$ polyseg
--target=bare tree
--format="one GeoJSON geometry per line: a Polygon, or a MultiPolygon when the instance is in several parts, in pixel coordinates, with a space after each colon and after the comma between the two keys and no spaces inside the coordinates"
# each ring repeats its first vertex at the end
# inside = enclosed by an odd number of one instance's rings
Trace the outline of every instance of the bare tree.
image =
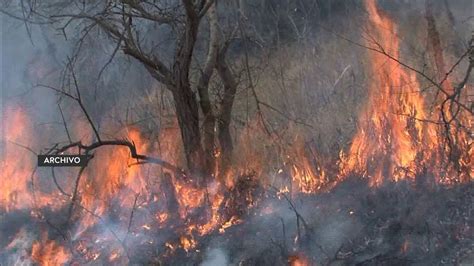
{"type": "MultiPolygon", "coordinates": [[[[113,56],[119,51],[141,63],[152,77],[163,85],[171,92],[180,129],[187,165],[191,173],[197,177],[209,176],[213,171],[216,163],[215,151],[216,145],[220,146],[223,155],[219,157],[224,167],[230,161],[233,147],[229,129],[232,109],[237,83],[233,73],[226,61],[226,56],[233,33],[225,34],[219,24],[217,1],[211,0],[153,1],[120,0],[116,1],[58,1],[46,3],[29,2],[26,7],[22,1],[20,9],[24,15],[27,9],[28,16],[19,17],[27,23],[49,23],[58,26],[66,37],[67,27],[75,24],[85,36],[94,28],[100,28],[116,46],[113,56]],[[214,73],[217,69],[217,75],[223,83],[224,91],[222,100],[214,99],[209,92],[209,85],[214,73]],[[195,47],[202,42],[208,46],[203,56],[195,47]],[[170,37],[166,45],[159,45],[166,36],[170,37]],[[193,71],[203,61],[200,71],[193,71]],[[203,25],[202,20],[207,20],[209,26],[203,25]]],[[[94,132],[97,137],[98,132],[94,132]]]]}

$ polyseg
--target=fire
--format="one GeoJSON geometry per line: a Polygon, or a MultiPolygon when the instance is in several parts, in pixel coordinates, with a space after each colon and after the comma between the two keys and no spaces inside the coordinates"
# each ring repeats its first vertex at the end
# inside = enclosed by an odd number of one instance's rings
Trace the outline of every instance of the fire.
{"type": "Polygon", "coordinates": [[[291,160],[289,164],[291,165],[291,172],[293,187],[297,188],[298,192],[309,193],[313,193],[322,188],[328,181],[326,173],[320,164],[321,163],[315,152],[311,151],[311,155],[307,155],[305,152],[305,145],[301,138],[297,138],[294,143],[292,155],[288,156],[291,160]]]}
{"type": "Polygon", "coordinates": [[[164,223],[168,220],[169,214],[167,212],[163,212],[161,213],[157,213],[155,217],[159,224],[163,224],[164,223]]]}
{"type": "Polygon", "coordinates": [[[110,254],[109,259],[110,262],[117,260],[120,256],[120,252],[118,251],[114,251],[110,254]]]}
{"type": "Polygon", "coordinates": [[[371,185],[381,185],[386,179],[396,181],[407,178],[413,179],[423,171],[424,166],[432,166],[440,163],[440,157],[439,153],[441,145],[439,139],[439,128],[432,124],[423,121],[432,119],[432,115],[426,112],[425,100],[419,91],[421,87],[414,73],[404,68],[397,61],[400,57],[400,41],[397,35],[397,25],[384,13],[377,7],[375,0],[368,0],[364,3],[369,14],[368,37],[368,45],[383,52],[381,53],[370,51],[369,56],[371,79],[369,86],[368,102],[359,117],[359,129],[354,137],[348,153],[341,156],[340,175],[344,177],[354,173],[370,178],[371,185]],[[387,54],[393,58],[388,58],[387,54]]]}
{"type": "MultiPolygon", "coordinates": [[[[102,216],[109,208],[110,203],[115,199],[119,198],[119,203],[121,208],[129,209],[133,208],[135,195],[149,195],[146,186],[146,168],[133,165],[135,162],[130,156],[128,149],[125,147],[114,147],[110,148],[106,147],[95,154],[95,158],[81,178],[80,188],[81,198],[80,202],[83,207],[95,214],[95,216],[102,216]]],[[[136,129],[129,129],[127,133],[127,138],[131,140],[136,146],[138,150],[148,150],[148,145],[146,141],[136,129]]],[[[75,236],[75,238],[98,222],[97,218],[87,213],[81,221],[75,236]]]]}
{"type": "MultiPolygon", "coordinates": [[[[369,85],[369,98],[365,109],[359,118],[360,128],[354,138],[347,157],[343,161],[342,173],[357,172],[370,178],[372,185],[379,185],[384,181],[384,177],[391,176],[396,180],[401,177],[393,175],[397,168],[410,168],[413,164],[418,151],[415,142],[421,140],[423,127],[419,121],[412,121],[411,125],[409,119],[400,115],[404,114],[415,115],[423,120],[424,102],[420,95],[414,92],[419,86],[414,75],[410,75],[396,62],[381,54],[375,53],[369,53],[369,59],[373,80],[369,85]]],[[[375,1],[365,1],[366,7],[369,13],[370,29],[370,37],[380,41],[379,45],[389,54],[399,60],[399,41],[396,35],[397,27],[386,14],[382,13],[377,7],[375,1]]]]}
{"type": "Polygon", "coordinates": [[[197,244],[197,243],[192,236],[181,236],[180,238],[180,242],[181,246],[184,250],[188,252],[189,251],[194,248],[197,244]]]}
{"type": "Polygon", "coordinates": [[[409,249],[410,248],[410,244],[409,240],[405,240],[402,245],[401,247],[401,251],[402,253],[406,253],[409,249]]]}
{"type": "Polygon", "coordinates": [[[42,191],[39,180],[35,170],[36,162],[35,149],[35,145],[41,141],[38,137],[34,138],[34,132],[32,120],[25,109],[18,105],[10,105],[5,108],[1,118],[2,123],[0,139],[0,166],[2,170],[0,173],[1,184],[0,182],[0,210],[10,211],[20,209],[26,209],[39,208],[48,206],[53,209],[57,209],[64,205],[64,201],[53,198],[49,191],[42,191]]]}
{"type": "Polygon", "coordinates": [[[32,154],[27,150],[17,145],[29,146],[31,140],[26,138],[32,130],[29,118],[24,110],[18,107],[11,107],[6,109],[2,118],[2,144],[2,152],[0,155],[0,166],[2,170],[0,175],[2,181],[0,185],[0,208],[4,209],[8,211],[19,208],[30,208],[32,201],[30,192],[31,177],[34,166],[32,162],[32,154]]]}
{"type": "Polygon", "coordinates": [[[296,255],[292,255],[288,257],[288,264],[291,266],[307,266],[311,265],[308,260],[307,258],[300,254],[296,255]]]}
{"type": "Polygon", "coordinates": [[[219,214],[221,203],[222,203],[224,199],[222,195],[220,194],[215,194],[212,198],[210,210],[211,214],[210,213],[210,218],[206,224],[197,227],[200,235],[205,235],[207,234],[216,228],[222,222],[221,219],[220,212],[219,214]]]}
{"type": "Polygon", "coordinates": [[[45,241],[37,242],[33,243],[31,256],[33,261],[43,266],[57,266],[66,264],[70,260],[71,254],[63,247],[59,245],[53,240],[46,240],[45,241]]]}
{"type": "MultiPolygon", "coordinates": [[[[79,177],[77,169],[68,173],[64,190],[71,195],[64,195],[32,188],[39,178],[33,172],[35,165],[34,155],[26,148],[43,141],[35,136],[31,119],[21,107],[8,107],[2,120],[2,147],[4,151],[0,156],[1,177],[0,190],[0,210],[8,212],[20,209],[31,209],[31,217],[41,219],[39,208],[46,207],[59,209],[74,205],[70,220],[75,221],[70,229],[75,252],[71,252],[59,242],[45,238],[32,244],[31,259],[41,265],[62,265],[71,261],[72,253],[81,255],[89,260],[100,260],[102,253],[93,247],[105,246],[104,242],[120,242],[121,248],[107,253],[109,262],[119,261],[126,253],[127,237],[132,238],[140,233],[147,234],[159,230],[174,230],[172,240],[160,243],[172,253],[181,248],[187,252],[196,251],[201,237],[217,232],[223,234],[232,226],[244,223],[243,218],[260,200],[244,189],[256,183],[260,186],[273,185],[265,173],[272,172],[285,178],[277,189],[276,196],[281,200],[285,194],[316,193],[328,186],[334,174],[327,164],[337,165],[334,161],[328,162],[308,145],[300,134],[295,134],[291,147],[279,148],[276,156],[270,158],[264,151],[275,142],[275,136],[266,136],[258,119],[253,120],[236,139],[236,153],[240,155],[221,180],[209,181],[206,187],[198,187],[190,177],[170,176],[171,191],[164,191],[165,176],[162,169],[156,166],[142,165],[132,158],[127,147],[104,147],[94,151],[94,158],[79,177]],[[108,228],[120,229],[94,241],[85,240],[104,220],[108,228]],[[71,204],[77,181],[77,201],[71,204]],[[260,143],[264,148],[258,149],[247,143],[260,143]],[[238,178],[249,174],[249,178],[239,182],[238,178]],[[168,206],[164,202],[168,200],[177,206],[168,206]],[[229,197],[237,189],[236,198],[229,197]],[[241,210],[239,204],[243,204],[247,212],[241,210]],[[233,208],[238,209],[234,212],[228,211],[233,208]],[[257,131],[248,135],[249,130],[257,131]],[[136,216],[140,212],[140,221],[136,216]]],[[[347,152],[341,152],[338,178],[345,178],[353,174],[359,174],[369,179],[372,186],[377,186],[388,180],[393,181],[413,179],[427,168],[440,163],[446,150],[440,141],[440,130],[438,126],[422,121],[432,119],[434,115],[428,112],[424,97],[419,93],[420,83],[415,75],[396,62],[400,57],[400,41],[397,35],[397,25],[377,7],[375,0],[366,0],[365,4],[369,15],[368,44],[374,46],[374,39],[379,41],[374,48],[381,48],[395,60],[389,59],[386,55],[372,52],[368,55],[371,80],[368,86],[368,100],[359,117],[359,127],[347,152]]],[[[141,154],[154,154],[176,165],[183,162],[178,126],[176,120],[171,127],[162,129],[157,140],[150,139],[137,128],[128,128],[119,132],[111,125],[105,125],[103,131],[117,132],[116,138],[124,138],[130,140],[141,154]]],[[[443,182],[441,176],[456,172],[464,174],[464,180],[469,180],[473,175],[472,159],[473,153],[472,136],[453,127],[450,132],[458,136],[454,141],[465,151],[457,155],[457,168],[450,165],[445,172],[438,171],[436,177],[438,182],[443,182]]],[[[71,127],[72,135],[86,143],[94,142],[94,136],[85,121],[78,121],[71,127]]],[[[311,264],[302,254],[288,257],[288,263],[295,266],[311,264]]],[[[461,114],[461,119],[467,128],[472,128],[474,122],[461,114]]],[[[270,206],[263,209],[259,215],[271,215],[275,210],[270,206]]],[[[446,91],[454,91],[449,79],[444,84],[446,91]]],[[[402,249],[404,253],[409,247],[409,242],[404,242],[402,249]]],[[[220,175],[218,170],[209,180],[220,175]]],[[[220,157],[220,151],[216,149],[215,157],[220,157]]],[[[350,210],[348,215],[355,215],[354,211],[350,210]]]]}
{"type": "Polygon", "coordinates": [[[219,231],[221,234],[224,233],[226,229],[236,224],[238,224],[242,222],[237,216],[232,216],[231,219],[226,222],[223,223],[219,229],[219,231]]]}
{"type": "Polygon", "coordinates": [[[178,195],[178,200],[180,204],[180,215],[182,218],[186,217],[187,213],[191,210],[200,206],[203,202],[205,198],[205,189],[196,188],[191,185],[186,185],[176,181],[174,182],[176,193],[178,195]]]}

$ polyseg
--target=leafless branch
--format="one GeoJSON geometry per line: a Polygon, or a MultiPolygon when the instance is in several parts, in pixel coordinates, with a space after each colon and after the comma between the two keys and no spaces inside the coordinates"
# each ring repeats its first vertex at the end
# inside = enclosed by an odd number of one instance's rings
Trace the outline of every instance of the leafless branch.
{"type": "Polygon", "coordinates": [[[85,155],[95,150],[100,147],[107,146],[121,146],[126,147],[129,149],[131,157],[135,159],[140,162],[142,162],[159,165],[166,169],[167,169],[178,175],[183,176],[185,175],[185,172],[181,169],[168,162],[165,161],[158,158],[148,156],[137,153],[135,145],[131,142],[127,140],[102,140],[89,144],[91,145],[84,145],[81,141],[72,143],[55,149],[53,150],[52,154],[61,154],[73,148],[78,148],[84,151],[85,155]]]}

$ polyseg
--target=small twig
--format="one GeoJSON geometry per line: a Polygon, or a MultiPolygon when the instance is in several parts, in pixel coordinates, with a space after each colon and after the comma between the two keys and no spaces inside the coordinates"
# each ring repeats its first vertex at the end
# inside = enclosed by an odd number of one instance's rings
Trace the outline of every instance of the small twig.
{"type": "MultiPolygon", "coordinates": [[[[290,209],[294,212],[297,219],[297,222],[298,224],[300,219],[307,233],[308,232],[312,232],[312,230],[303,217],[298,211],[296,208],[296,207],[286,194],[287,193],[279,193],[279,194],[283,195],[283,196],[290,206],[290,209]]],[[[273,188],[278,194],[279,191],[278,189],[272,186],[269,187],[273,188]]],[[[298,229],[299,231],[299,228],[298,229]]]]}
{"type": "Polygon", "coordinates": [[[80,181],[84,170],[87,167],[83,166],[80,169],[76,178],[73,195],[72,194],[71,201],[68,211],[68,216],[67,220],[66,225],[69,225],[71,220],[75,203],[75,202],[77,199],[79,188],[80,181]]]}
{"type": "Polygon", "coordinates": [[[56,177],[54,169],[54,167],[51,167],[51,170],[53,181],[56,186],[60,192],[64,195],[68,197],[71,197],[71,194],[69,194],[66,192],[64,190],[59,184],[56,177]]]}
{"type": "Polygon", "coordinates": [[[137,203],[138,198],[140,194],[141,193],[137,193],[135,196],[134,203],[131,211],[128,225],[127,232],[126,236],[125,236],[123,241],[125,242],[125,240],[130,232],[130,231],[132,224],[133,218],[137,203]]]}
{"type": "Polygon", "coordinates": [[[7,141],[13,144],[29,151],[35,155],[38,155],[35,151],[31,149],[31,148],[16,142],[8,140],[10,141],[7,141]]]}
{"type": "Polygon", "coordinates": [[[72,141],[67,125],[62,109],[60,103],[58,103],[58,106],[62,120],[64,128],[65,128],[65,131],[67,135],[69,142],[70,143],[72,143],[72,141]]]}

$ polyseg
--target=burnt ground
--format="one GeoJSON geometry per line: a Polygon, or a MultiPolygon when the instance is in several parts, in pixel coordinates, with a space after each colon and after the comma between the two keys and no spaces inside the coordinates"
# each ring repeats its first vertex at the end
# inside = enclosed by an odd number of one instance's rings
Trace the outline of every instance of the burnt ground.
{"type": "MultiPolygon", "coordinates": [[[[395,183],[389,183],[377,188],[370,188],[366,182],[358,178],[348,178],[329,191],[317,194],[279,195],[270,189],[264,192],[254,184],[245,188],[258,191],[253,196],[261,198],[252,209],[244,208],[248,202],[237,208],[243,222],[226,229],[224,233],[217,231],[201,237],[196,235],[197,247],[187,252],[180,248],[170,251],[164,243],[171,241],[179,242],[179,235],[173,233],[178,223],[160,229],[154,228],[146,233],[131,235],[127,244],[129,261],[116,259],[115,265],[287,265],[293,261],[304,261],[311,265],[474,265],[473,212],[474,187],[472,183],[449,186],[429,186],[427,182],[416,182],[402,181],[395,183]]],[[[65,215],[65,210],[54,213],[50,212],[48,221],[27,211],[17,211],[4,214],[0,222],[0,255],[1,265],[14,265],[19,261],[28,262],[32,242],[42,238],[44,231],[48,231],[48,238],[74,250],[72,265],[108,265],[109,251],[120,249],[120,244],[113,243],[84,244],[88,235],[102,236],[115,225],[111,222],[98,225],[81,239],[67,240],[68,236],[61,235],[61,228],[53,228],[54,219],[65,215]],[[83,259],[87,250],[103,253],[97,260],[83,259]]],[[[244,196],[249,194],[234,191],[235,195],[230,195],[234,203],[245,201],[244,196]]],[[[228,207],[221,212],[230,211],[228,207]]]]}
{"type": "Polygon", "coordinates": [[[265,200],[244,220],[243,224],[233,226],[223,234],[215,234],[202,239],[198,248],[202,252],[170,257],[164,264],[185,265],[194,265],[198,261],[204,261],[206,265],[286,265],[295,258],[305,260],[311,265],[474,265],[473,214],[474,191],[472,183],[448,187],[444,186],[429,187],[421,182],[415,183],[405,181],[387,184],[378,188],[369,188],[367,183],[358,179],[344,181],[328,193],[301,195],[290,199],[297,212],[292,209],[287,199],[270,196],[265,200]]]}

